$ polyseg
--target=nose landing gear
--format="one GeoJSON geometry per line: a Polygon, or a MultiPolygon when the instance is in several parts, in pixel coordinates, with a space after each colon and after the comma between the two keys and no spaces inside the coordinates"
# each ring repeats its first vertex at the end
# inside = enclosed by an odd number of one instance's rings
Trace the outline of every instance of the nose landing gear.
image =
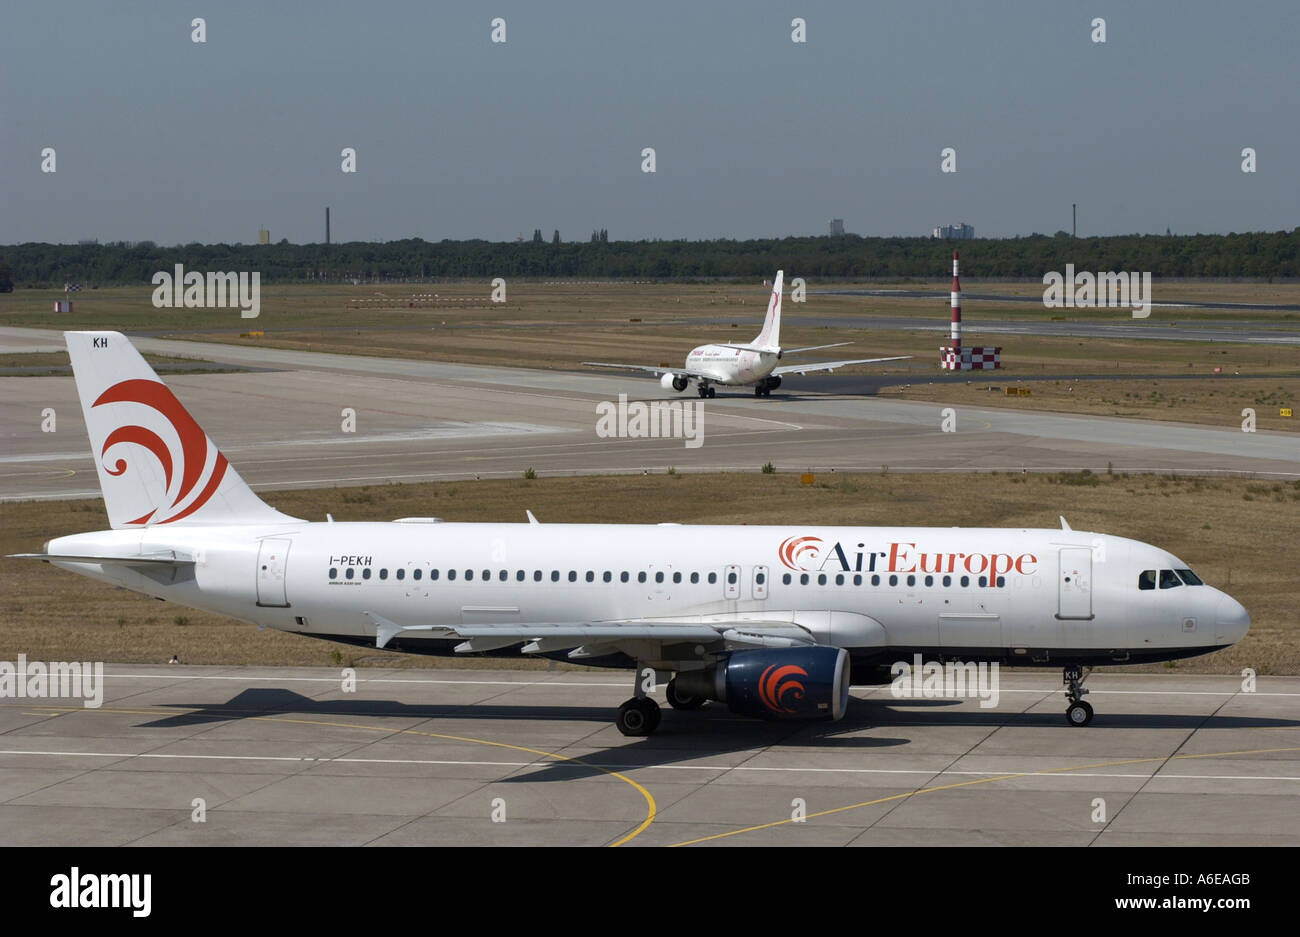
{"type": "Polygon", "coordinates": [[[1091,721],[1095,712],[1088,702],[1083,701],[1082,697],[1090,692],[1081,686],[1091,672],[1091,667],[1086,675],[1080,665],[1071,665],[1064,668],[1063,678],[1066,686],[1066,697],[1069,704],[1065,713],[1067,722],[1070,726],[1087,726],[1091,721]]]}

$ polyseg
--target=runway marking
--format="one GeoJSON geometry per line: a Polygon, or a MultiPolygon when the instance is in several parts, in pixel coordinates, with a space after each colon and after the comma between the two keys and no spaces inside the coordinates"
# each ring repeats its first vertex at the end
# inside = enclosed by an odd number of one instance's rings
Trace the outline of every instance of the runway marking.
{"type": "MultiPolygon", "coordinates": [[[[1160,756],[1100,763],[1031,773],[1021,772],[987,777],[917,790],[807,814],[802,820],[831,815],[860,808],[909,798],[925,794],[1005,780],[1011,780],[1029,776],[1041,776],[1062,774],[1089,769],[1112,767],[1153,762],[1166,762],[1176,760],[1294,752],[1300,751],[1300,746],[1290,748],[1249,750],[1188,755],[1160,756]]],[[[672,847],[687,846],[789,824],[796,822],[792,817],[780,820],[671,844],[672,847]]]]}
{"type": "MultiPolygon", "coordinates": [[[[482,739],[387,726],[376,726],[265,715],[257,715],[260,720],[298,724],[350,728],[394,734],[398,733],[498,747],[574,763],[596,770],[622,781],[637,790],[645,800],[647,807],[646,816],[633,830],[609,845],[615,847],[625,844],[643,832],[653,820],[657,811],[656,802],[648,790],[622,773],[602,767],[572,756],[566,756],[528,747],[482,739]]],[[[56,710],[62,713],[82,712],[145,715],[154,717],[205,711],[189,707],[178,707],[165,710],[133,710],[69,708],[56,710]]],[[[283,756],[283,760],[327,762],[334,759],[283,756]]],[[[147,753],[120,756],[134,758],[147,757],[147,753]]],[[[239,756],[245,760],[260,757],[272,758],[272,756],[239,756]]],[[[224,756],[209,756],[215,758],[224,756]]]]}
{"type": "MultiPolygon", "coordinates": [[[[251,761],[317,763],[380,764],[514,768],[537,766],[536,760],[526,762],[457,760],[303,756],[231,755],[8,749],[0,749],[1,755],[103,758],[130,758],[172,760],[251,761]]],[[[793,767],[627,764],[589,762],[583,766],[621,771],[630,770],[860,774],[935,774],[937,769],[894,769],[793,767]]],[[[1300,781],[1300,776],[1143,774],[1090,772],[1077,774],[1071,769],[1050,769],[1046,771],[1020,772],[1014,777],[1061,777],[1060,770],[1071,770],[1070,777],[1106,779],[1172,780],[1274,781],[1300,781]]],[[[983,778],[1006,778],[1005,772],[990,771],[940,770],[942,774],[983,778]]]]}

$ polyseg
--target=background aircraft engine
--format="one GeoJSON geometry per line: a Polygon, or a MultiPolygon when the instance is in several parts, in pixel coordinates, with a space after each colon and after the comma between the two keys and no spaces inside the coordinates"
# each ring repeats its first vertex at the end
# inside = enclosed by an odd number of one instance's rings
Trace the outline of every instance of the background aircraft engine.
{"type": "Polygon", "coordinates": [[[732,712],[750,716],[790,719],[825,718],[835,721],[843,716],[847,706],[850,683],[850,662],[848,652],[842,648],[820,646],[814,647],[735,651],[728,659],[706,669],[678,673],[675,679],[677,694],[724,701],[732,712]]]}
{"type": "Polygon", "coordinates": [[[660,380],[661,385],[665,390],[670,389],[680,392],[685,390],[689,383],[689,379],[684,376],[679,376],[670,372],[664,374],[660,380]]]}

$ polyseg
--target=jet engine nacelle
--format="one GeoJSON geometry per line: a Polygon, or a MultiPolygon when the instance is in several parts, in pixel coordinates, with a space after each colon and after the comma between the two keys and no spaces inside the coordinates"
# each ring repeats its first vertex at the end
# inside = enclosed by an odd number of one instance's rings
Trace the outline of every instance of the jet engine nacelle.
{"type": "Polygon", "coordinates": [[[664,374],[661,378],[660,383],[665,390],[670,389],[680,392],[685,390],[689,384],[689,380],[687,377],[674,374],[670,372],[664,374]]]}
{"type": "Polygon", "coordinates": [[[847,707],[850,683],[850,659],[846,649],[824,646],[811,647],[746,650],[732,653],[729,658],[703,670],[680,672],[675,678],[677,695],[724,701],[732,712],[748,716],[789,719],[827,718],[834,722],[843,716],[847,707]]]}

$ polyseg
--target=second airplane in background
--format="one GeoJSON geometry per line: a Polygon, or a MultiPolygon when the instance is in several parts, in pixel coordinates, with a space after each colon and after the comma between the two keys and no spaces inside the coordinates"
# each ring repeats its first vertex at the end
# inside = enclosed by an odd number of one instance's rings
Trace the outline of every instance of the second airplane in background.
{"type": "Polygon", "coordinates": [[[717,394],[713,385],[734,386],[754,385],[755,396],[768,396],[773,388],[780,387],[784,375],[833,370],[851,365],[898,360],[912,357],[904,356],[833,361],[777,366],[785,355],[848,345],[852,342],[788,349],[781,349],[779,338],[783,280],[783,271],[777,271],[762,330],[754,340],[747,344],[717,343],[696,347],[688,354],[683,369],[600,362],[581,362],[588,366],[640,370],[661,376],[660,383],[666,389],[685,391],[691,381],[697,382],[700,397],[713,397],[717,394]]]}

